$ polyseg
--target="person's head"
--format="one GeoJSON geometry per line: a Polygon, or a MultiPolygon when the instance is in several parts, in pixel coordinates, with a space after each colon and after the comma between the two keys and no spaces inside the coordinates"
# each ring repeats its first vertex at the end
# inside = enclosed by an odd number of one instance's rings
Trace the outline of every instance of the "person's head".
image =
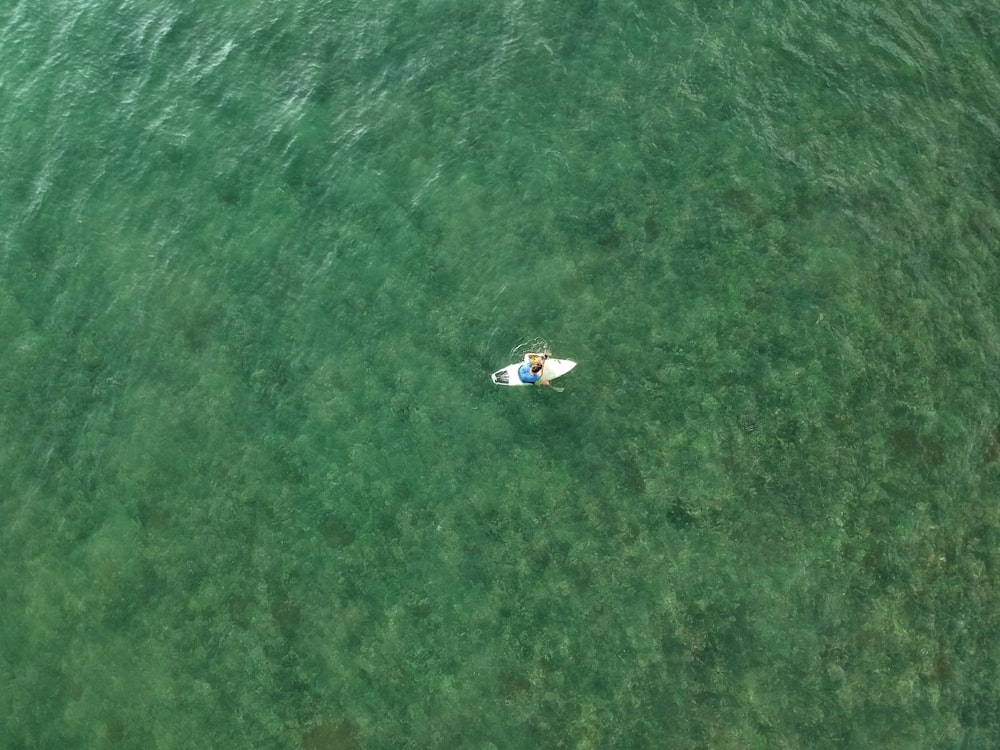
{"type": "Polygon", "coordinates": [[[532,373],[538,373],[542,370],[543,364],[539,361],[532,364],[530,369],[532,373]]]}

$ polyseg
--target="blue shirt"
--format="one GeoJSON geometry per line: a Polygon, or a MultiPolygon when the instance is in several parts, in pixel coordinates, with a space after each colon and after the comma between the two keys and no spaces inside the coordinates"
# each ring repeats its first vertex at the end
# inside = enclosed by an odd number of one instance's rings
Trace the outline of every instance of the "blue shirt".
{"type": "Polygon", "coordinates": [[[536,374],[531,372],[531,365],[525,361],[518,369],[518,375],[520,380],[525,383],[534,383],[541,379],[541,374],[540,372],[536,374]]]}

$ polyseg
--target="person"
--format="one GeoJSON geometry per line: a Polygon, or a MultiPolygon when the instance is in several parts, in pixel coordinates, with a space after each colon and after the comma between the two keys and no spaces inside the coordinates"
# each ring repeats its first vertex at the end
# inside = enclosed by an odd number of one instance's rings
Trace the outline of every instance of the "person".
{"type": "Polygon", "coordinates": [[[546,360],[549,356],[547,352],[543,353],[527,353],[524,358],[524,361],[518,369],[518,375],[520,380],[525,383],[539,383],[544,386],[551,387],[551,382],[542,378],[542,371],[546,360]]]}

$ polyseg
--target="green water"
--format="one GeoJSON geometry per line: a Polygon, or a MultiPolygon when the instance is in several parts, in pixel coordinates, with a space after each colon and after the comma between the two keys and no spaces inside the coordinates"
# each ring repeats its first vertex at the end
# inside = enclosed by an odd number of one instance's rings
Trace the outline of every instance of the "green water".
{"type": "Polygon", "coordinates": [[[0,518],[0,748],[691,748],[991,748],[1000,746],[1000,503],[1000,13],[993,2],[603,2],[239,2],[215,11],[175,0],[22,2],[0,9],[0,518]],[[559,392],[489,383],[515,346],[538,338],[579,364],[559,392]]]}

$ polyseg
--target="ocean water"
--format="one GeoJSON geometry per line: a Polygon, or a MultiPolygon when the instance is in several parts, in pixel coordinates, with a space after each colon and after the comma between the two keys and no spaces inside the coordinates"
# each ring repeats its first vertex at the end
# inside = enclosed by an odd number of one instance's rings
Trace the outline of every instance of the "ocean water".
{"type": "Polygon", "coordinates": [[[7,748],[680,748],[991,748],[1000,746],[1000,296],[1000,9],[986,0],[865,3],[854,0],[484,2],[426,0],[191,3],[174,0],[13,0],[0,9],[0,570],[0,746],[7,748]],[[563,391],[493,387],[488,376],[530,341],[579,362],[563,391]]]}

